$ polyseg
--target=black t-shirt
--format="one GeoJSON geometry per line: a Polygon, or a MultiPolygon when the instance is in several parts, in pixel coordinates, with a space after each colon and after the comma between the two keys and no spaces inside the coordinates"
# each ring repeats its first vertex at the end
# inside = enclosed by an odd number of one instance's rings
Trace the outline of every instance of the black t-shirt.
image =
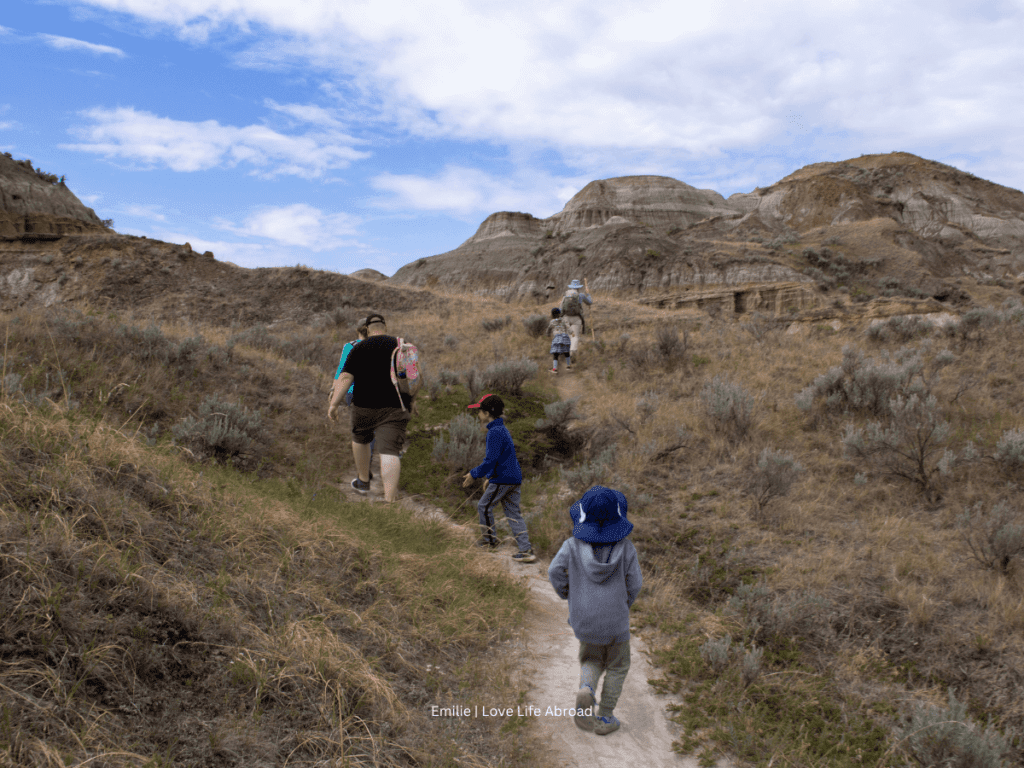
{"type": "Polygon", "coordinates": [[[398,344],[396,337],[385,335],[374,335],[361,342],[351,350],[342,369],[342,373],[348,373],[354,375],[355,383],[352,404],[357,407],[370,408],[401,408],[402,404],[397,391],[390,378],[391,364],[391,357],[398,344]]]}

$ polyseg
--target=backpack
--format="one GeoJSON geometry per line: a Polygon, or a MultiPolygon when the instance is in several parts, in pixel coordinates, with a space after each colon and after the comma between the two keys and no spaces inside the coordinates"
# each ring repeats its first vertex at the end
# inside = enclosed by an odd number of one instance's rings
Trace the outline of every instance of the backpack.
{"type": "Polygon", "coordinates": [[[574,293],[563,298],[561,307],[563,316],[577,316],[582,317],[582,303],[578,294],[574,293]]]}
{"type": "Polygon", "coordinates": [[[411,393],[412,385],[419,379],[418,362],[418,350],[416,346],[399,337],[397,345],[392,354],[391,359],[390,377],[401,401],[403,410],[408,410],[407,401],[411,401],[411,393]]]}

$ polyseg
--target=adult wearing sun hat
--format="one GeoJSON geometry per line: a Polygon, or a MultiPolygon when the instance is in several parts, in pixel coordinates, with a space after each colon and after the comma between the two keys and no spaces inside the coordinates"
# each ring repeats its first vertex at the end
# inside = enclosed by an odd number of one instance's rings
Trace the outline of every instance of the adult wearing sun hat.
{"type": "Polygon", "coordinates": [[[558,595],[569,602],[569,623],[580,643],[579,658],[581,665],[580,686],[577,692],[575,723],[582,729],[604,735],[618,729],[620,725],[613,712],[630,666],[629,631],[629,610],[641,590],[643,581],[635,548],[628,538],[634,524],[627,519],[627,498],[619,491],[602,486],[593,486],[568,510],[573,526],[573,537],[565,541],[552,561],[548,570],[549,580],[558,595]],[[604,677],[599,708],[595,716],[593,710],[598,680],[603,672],[604,677]]]}
{"type": "Polygon", "coordinates": [[[580,337],[585,331],[585,319],[583,313],[583,304],[592,305],[592,299],[585,279],[582,285],[578,279],[573,279],[569,284],[561,302],[560,309],[569,326],[570,332],[570,365],[577,352],[580,337]],[[582,287],[584,292],[579,292],[582,287]]]}

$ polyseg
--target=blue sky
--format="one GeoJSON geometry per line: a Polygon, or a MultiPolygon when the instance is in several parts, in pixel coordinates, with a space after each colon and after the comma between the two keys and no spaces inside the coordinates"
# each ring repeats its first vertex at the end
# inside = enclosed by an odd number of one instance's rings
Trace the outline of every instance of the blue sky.
{"type": "Polygon", "coordinates": [[[578,0],[462,1],[377,0],[3,0],[0,17],[0,149],[66,178],[71,189],[119,231],[179,242],[244,267],[306,265],[345,273],[370,266],[389,275],[406,263],[455,248],[492,212],[511,209],[549,217],[590,180],[632,174],[661,174],[727,195],[769,185],[805,164],[905,150],[1017,189],[1024,188],[1024,3],[867,0],[751,2],[578,0]]]}

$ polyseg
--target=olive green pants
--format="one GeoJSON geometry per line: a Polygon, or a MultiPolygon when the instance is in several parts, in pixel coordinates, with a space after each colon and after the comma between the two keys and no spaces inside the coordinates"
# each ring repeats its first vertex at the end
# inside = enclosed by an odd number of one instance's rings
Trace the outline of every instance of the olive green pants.
{"type": "Polygon", "coordinates": [[[596,694],[599,677],[604,673],[604,680],[599,703],[598,716],[611,716],[621,693],[624,682],[630,666],[630,651],[629,640],[624,642],[601,645],[580,642],[579,659],[581,666],[581,685],[589,685],[596,694]]]}

